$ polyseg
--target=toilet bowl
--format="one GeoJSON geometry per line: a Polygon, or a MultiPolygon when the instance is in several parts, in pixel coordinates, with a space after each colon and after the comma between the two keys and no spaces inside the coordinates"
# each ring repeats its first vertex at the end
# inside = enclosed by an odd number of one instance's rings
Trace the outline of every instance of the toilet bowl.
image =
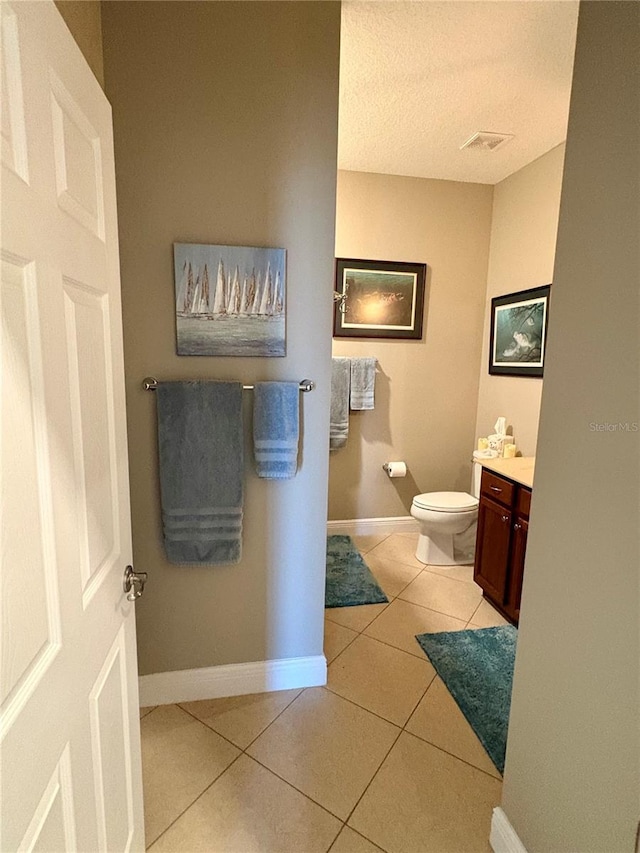
{"type": "Polygon", "coordinates": [[[433,492],[419,495],[414,498],[411,507],[411,515],[420,523],[420,533],[415,557],[422,563],[433,565],[461,565],[473,562],[479,500],[466,492],[433,492]]]}

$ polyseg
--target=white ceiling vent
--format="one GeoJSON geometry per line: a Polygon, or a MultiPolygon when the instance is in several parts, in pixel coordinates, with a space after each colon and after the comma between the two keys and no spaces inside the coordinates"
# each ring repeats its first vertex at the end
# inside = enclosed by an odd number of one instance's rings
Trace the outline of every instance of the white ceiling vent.
{"type": "Polygon", "coordinates": [[[475,132],[460,148],[460,150],[467,149],[471,149],[489,151],[493,151],[502,146],[514,137],[514,134],[509,134],[490,132],[475,132]]]}

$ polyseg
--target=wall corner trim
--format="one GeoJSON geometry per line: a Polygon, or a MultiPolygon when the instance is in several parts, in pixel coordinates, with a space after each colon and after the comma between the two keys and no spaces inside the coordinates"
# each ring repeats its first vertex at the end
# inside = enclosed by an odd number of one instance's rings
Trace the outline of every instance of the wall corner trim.
{"type": "Polygon", "coordinates": [[[490,837],[489,842],[494,853],[528,853],[511,824],[506,814],[499,806],[493,809],[490,837]]]}
{"type": "Polygon", "coordinates": [[[394,533],[419,533],[419,523],[411,516],[402,516],[400,517],[386,517],[340,520],[331,520],[327,522],[327,534],[332,535],[340,534],[345,535],[388,535],[394,533]]]}
{"type": "Polygon", "coordinates": [[[327,680],[327,663],[324,655],[261,661],[158,673],[139,677],[140,706],[144,707],[205,699],[212,699],[256,693],[325,685],[327,680]]]}

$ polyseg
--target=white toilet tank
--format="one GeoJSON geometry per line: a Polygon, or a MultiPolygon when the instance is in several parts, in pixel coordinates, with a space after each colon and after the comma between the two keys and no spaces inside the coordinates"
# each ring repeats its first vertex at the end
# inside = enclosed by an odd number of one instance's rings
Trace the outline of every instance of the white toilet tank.
{"type": "Polygon", "coordinates": [[[472,496],[479,499],[481,486],[482,466],[479,462],[474,459],[472,463],[471,492],[472,496]]]}

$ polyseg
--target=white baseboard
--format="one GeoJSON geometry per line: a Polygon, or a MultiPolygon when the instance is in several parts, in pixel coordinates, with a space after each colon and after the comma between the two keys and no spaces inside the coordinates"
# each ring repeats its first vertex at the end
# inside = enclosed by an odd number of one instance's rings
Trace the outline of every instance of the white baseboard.
{"type": "Polygon", "coordinates": [[[419,533],[419,524],[412,516],[388,517],[327,521],[327,534],[360,535],[373,535],[377,534],[386,535],[393,533],[419,533]]]}
{"type": "Polygon", "coordinates": [[[324,655],[225,665],[144,675],[139,677],[140,707],[241,695],[323,685],[327,682],[327,664],[324,655]]]}
{"type": "Polygon", "coordinates": [[[498,807],[493,809],[490,837],[490,844],[494,853],[527,853],[525,846],[522,843],[502,808],[498,807]]]}

